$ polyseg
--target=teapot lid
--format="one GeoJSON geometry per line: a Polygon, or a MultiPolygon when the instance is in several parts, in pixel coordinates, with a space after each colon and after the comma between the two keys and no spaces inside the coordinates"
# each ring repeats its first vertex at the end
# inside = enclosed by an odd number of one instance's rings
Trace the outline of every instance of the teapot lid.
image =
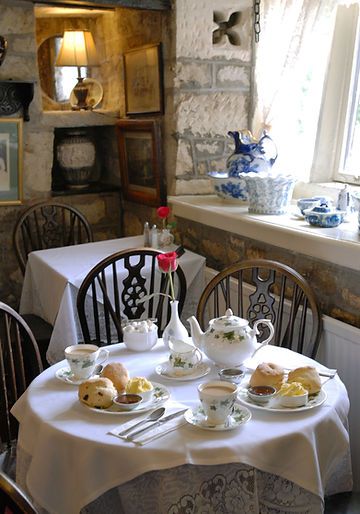
{"type": "Polygon", "coordinates": [[[231,309],[227,309],[224,316],[211,320],[210,323],[213,327],[219,330],[228,330],[247,326],[249,323],[247,320],[234,315],[231,309]]]}

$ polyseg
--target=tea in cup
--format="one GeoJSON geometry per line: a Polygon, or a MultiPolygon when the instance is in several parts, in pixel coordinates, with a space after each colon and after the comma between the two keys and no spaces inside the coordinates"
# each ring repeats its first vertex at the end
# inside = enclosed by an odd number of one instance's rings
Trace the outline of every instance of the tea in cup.
{"type": "Polygon", "coordinates": [[[96,365],[102,363],[107,359],[109,354],[108,350],[100,348],[98,346],[91,344],[79,344],[70,346],[65,349],[65,357],[75,380],[84,380],[93,375],[96,365]]]}
{"type": "Polygon", "coordinates": [[[193,373],[196,367],[201,363],[202,359],[202,355],[199,349],[190,344],[183,341],[182,340],[170,339],[169,344],[169,348],[170,352],[169,361],[171,371],[176,375],[180,376],[183,375],[187,375],[193,373]]]}
{"type": "Polygon", "coordinates": [[[205,413],[207,423],[213,425],[220,425],[224,424],[232,413],[238,392],[238,386],[232,382],[220,381],[212,381],[198,385],[198,392],[200,401],[205,413]]]}

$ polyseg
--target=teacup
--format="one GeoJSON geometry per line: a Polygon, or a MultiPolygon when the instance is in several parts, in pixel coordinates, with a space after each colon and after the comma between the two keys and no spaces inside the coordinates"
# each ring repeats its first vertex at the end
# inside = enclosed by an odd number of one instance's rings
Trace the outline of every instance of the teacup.
{"type": "Polygon", "coordinates": [[[197,366],[201,363],[202,359],[202,355],[199,349],[190,344],[183,341],[182,340],[170,339],[169,344],[169,348],[170,352],[169,361],[171,369],[178,376],[191,374],[197,366]]]}
{"type": "Polygon", "coordinates": [[[109,354],[108,350],[100,348],[98,346],[91,344],[77,344],[65,348],[65,357],[72,373],[74,379],[80,380],[89,378],[94,372],[96,365],[102,363],[107,359],[109,354]]]}
{"type": "Polygon", "coordinates": [[[238,392],[238,386],[232,382],[220,381],[212,381],[200,384],[198,387],[199,398],[205,413],[207,423],[213,425],[220,425],[224,424],[232,413],[238,392]]]}

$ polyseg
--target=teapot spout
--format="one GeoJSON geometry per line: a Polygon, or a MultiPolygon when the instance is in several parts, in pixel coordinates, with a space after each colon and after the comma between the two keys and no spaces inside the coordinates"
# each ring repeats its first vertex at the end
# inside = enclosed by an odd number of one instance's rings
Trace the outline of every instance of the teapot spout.
{"type": "Polygon", "coordinates": [[[204,334],[201,329],[199,324],[195,316],[191,316],[191,317],[187,319],[188,322],[190,326],[190,329],[192,340],[195,346],[201,348],[202,344],[202,341],[204,334]]]}

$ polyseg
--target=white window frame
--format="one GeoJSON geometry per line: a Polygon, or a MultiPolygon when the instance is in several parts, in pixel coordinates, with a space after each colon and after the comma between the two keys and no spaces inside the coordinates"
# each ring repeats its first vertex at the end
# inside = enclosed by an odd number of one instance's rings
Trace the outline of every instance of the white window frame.
{"type": "Polygon", "coordinates": [[[325,81],[323,99],[319,122],[318,131],[310,182],[328,182],[335,181],[356,184],[360,184],[360,178],[344,173],[345,154],[351,110],[352,89],[355,83],[355,78],[356,67],[354,63],[359,37],[359,6],[357,3],[349,6],[339,6],[336,18],[333,42],[329,62],[328,72],[325,81]]]}

